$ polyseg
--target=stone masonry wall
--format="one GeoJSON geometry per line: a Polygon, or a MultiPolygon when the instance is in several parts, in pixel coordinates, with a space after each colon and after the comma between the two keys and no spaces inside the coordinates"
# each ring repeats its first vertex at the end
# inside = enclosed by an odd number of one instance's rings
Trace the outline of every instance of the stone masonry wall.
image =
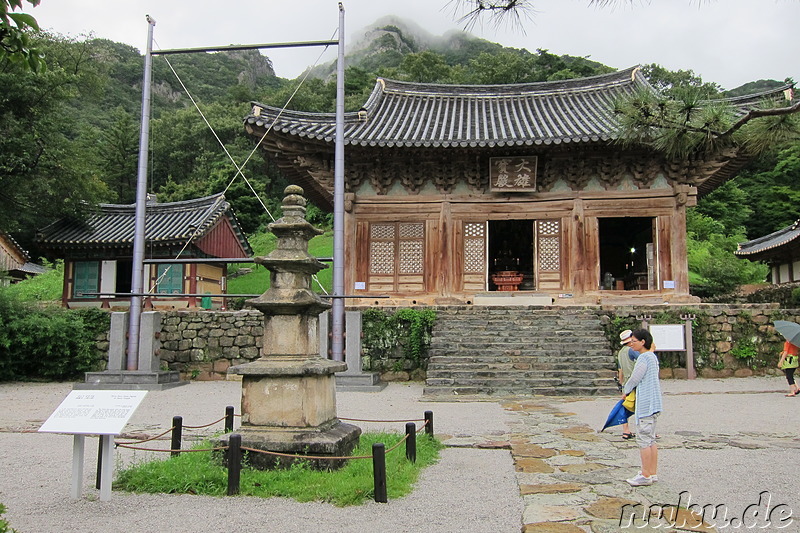
{"type": "MultiPolygon", "coordinates": [[[[671,306],[636,307],[626,306],[597,308],[598,316],[607,327],[615,320],[625,319],[634,324],[637,316],[648,315],[654,317],[653,323],[663,323],[655,319],[666,312],[695,314],[699,317],[694,328],[694,354],[698,376],[710,378],[756,375],[777,375],[782,373],[775,367],[784,339],[770,327],[774,320],[786,320],[800,322],[800,309],[780,309],[777,304],[697,304],[678,308],[671,306]],[[755,350],[754,357],[747,359],[734,356],[748,342],[755,350]]],[[[163,365],[169,369],[180,371],[183,379],[212,380],[226,379],[227,367],[255,360],[260,356],[263,334],[263,315],[255,309],[229,312],[176,310],[163,312],[160,357],[163,365]]],[[[662,366],[662,377],[686,378],[686,369],[665,357],[662,366]]],[[[98,338],[98,350],[107,359],[108,338],[98,338]]],[[[611,338],[619,332],[609,331],[610,344],[617,346],[611,338]]]]}
{"type": "Polygon", "coordinates": [[[171,370],[179,371],[184,379],[211,380],[219,380],[226,379],[226,373],[229,366],[245,363],[257,359],[260,355],[263,333],[263,314],[257,311],[247,310],[226,312],[218,311],[198,311],[179,310],[163,312],[162,323],[160,359],[171,370]]]}
{"type": "MultiPolygon", "coordinates": [[[[645,314],[653,317],[652,324],[660,323],[657,318],[663,319],[666,312],[680,314],[692,314],[697,316],[693,329],[694,358],[698,376],[707,378],[740,377],[755,375],[783,375],[776,365],[785,340],[771,328],[773,320],[784,320],[800,322],[800,309],[780,309],[777,304],[697,304],[683,307],[619,307],[601,310],[601,318],[607,324],[615,317],[634,321],[645,314]],[[753,353],[752,357],[741,357],[747,353],[753,353]]],[[[686,378],[686,369],[665,355],[662,359],[662,378],[686,378]]],[[[684,323],[680,320],[668,323],[684,323]]]]}

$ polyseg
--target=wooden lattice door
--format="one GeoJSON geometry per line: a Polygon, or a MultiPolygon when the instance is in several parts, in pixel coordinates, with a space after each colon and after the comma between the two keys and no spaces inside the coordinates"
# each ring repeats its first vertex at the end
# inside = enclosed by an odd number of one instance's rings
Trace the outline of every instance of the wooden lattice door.
{"type": "Polygon", "coordinates": [[[394,223],[370,223],[369,234],[369,256],[368,289],[372,291],[381,291],[395,293],[411,293],[424,291],[425,239],[425,226],[423,222],[394,223]]]}
{"type": "Polygon", "coordinates": [[[562,289],[561,276],[561,240],[561,222],[558,218],[551,220],[536,220],[534,230],[536,239],[535,252],[535,267],[537,272],[536,279],[536,286],[538,290],[558,290],[562,289]]]}

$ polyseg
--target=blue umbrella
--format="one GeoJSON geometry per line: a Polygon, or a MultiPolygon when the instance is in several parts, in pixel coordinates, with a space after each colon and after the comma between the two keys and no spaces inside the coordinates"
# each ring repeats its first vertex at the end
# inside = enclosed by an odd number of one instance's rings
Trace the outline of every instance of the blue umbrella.
{"type": "Polygon", "coordinates": [[[600,431],[604,431],[606,428],[626,423],[628,419],[633,413],[624,407],[623,404],[624,399],[620,399],[612,409],[603,427],[600,431]]]}

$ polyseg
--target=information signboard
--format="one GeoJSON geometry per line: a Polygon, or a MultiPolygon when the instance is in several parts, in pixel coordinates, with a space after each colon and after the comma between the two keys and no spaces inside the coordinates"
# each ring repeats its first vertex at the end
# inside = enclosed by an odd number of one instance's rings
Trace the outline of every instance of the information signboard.
{"type": "Polygon", "coordinates": [[[130,418],[145,396],[148,391],[142,390],[125,391],[121,390],[72,390],[40,428],[38,432],[92,435],[119,435],[130,418]]]}
{"type": "Polygon", "coordinates": [[[685,339],[684,333],[685,329],[683,325],[654,325],[650,324],[649,329],[652,336],[657,351],[682,351],[686,350],[685,339]]]}

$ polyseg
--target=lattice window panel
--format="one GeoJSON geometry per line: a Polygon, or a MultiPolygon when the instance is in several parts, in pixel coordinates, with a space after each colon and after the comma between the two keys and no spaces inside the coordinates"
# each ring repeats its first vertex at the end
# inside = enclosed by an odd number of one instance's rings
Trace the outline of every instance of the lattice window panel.
{"type": "Polygon", "coordinates": [[[538,232],[540,236],[551,235],[558,235],[560,232],[560,221],[556,220],[552,220],[550,221],[538,221],[538,232]]]}
{"type": "Polygon", "coordinates": [[[400,239],[422,239],[424,236],[424,224],[420,223],[400,223],[399,226],[400,239]]]}
{"type": "Polygon", "coordinates": [[[464,234],[465,238],[477,237],[484,238],[485,236],[485,223],[481,222],[476,223],[464,223],[464,234]]]}
{"type": "Polygon", "coordinates": [[[395,242],[373,241],[370,245],[370,273],[378,275],[393,275],[395,263],[395,242]]]}
{"type": "Polygon", "coordinates": [[[550,221],[538,221],[537,224],[539,264],[539,269],[543,271],[560,271],[560,221],[556,220],[550,221]]]}
{"type": "Polygon", "coordinates": [[[560,271],[560,252],[559,239],[556,237],[544,237],[539,239],[539,262],[540,270],[547,271],[560,271]]]}
{"type": "Polygon", "coordinates": [[[371,224],[370,229],[370,239],[395,239],[396,232],[395,231],[396,227],[395,224],[371,224]]]}
{"type": "Polygon", "coordinates": [[[399,274],[420,274],[423,272],[424,258],[424,248],[421,240],[401,241],[399,249],[400,254],[399,261],[399,274]]]}
{"type": "Polygon", "coordinates": [[[480,273],[484,272],[485,266],[485,223],[464,223],[464,272],[469,273],[480,273]]]}

